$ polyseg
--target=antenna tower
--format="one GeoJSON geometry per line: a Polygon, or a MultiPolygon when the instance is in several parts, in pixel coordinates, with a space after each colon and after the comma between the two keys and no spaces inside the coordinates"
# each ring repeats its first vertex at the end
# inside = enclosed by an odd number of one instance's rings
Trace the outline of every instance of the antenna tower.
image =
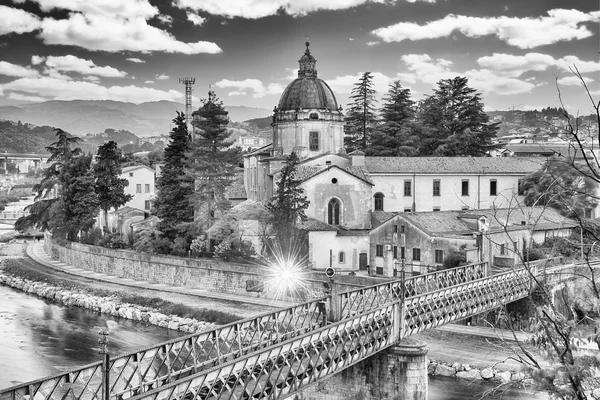
{"type": "Polygon", "coordinates": [[[192,91],[193,93],[192,85],[195,84],[195,78],[191,77],[186,77],[182,78],[179,78],[179,83],[185,85],[185,95],[186,117],[186,123],[188,130],[191,134],[194,139],[193,128],[191,124],[192,102],[192,91]]]}

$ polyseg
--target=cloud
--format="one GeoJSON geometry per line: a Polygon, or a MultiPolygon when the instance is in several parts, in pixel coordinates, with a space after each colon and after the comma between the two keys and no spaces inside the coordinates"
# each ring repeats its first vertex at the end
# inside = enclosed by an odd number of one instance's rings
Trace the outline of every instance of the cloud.
{"type": "Polygon", "coordinates": [[[169,78],[169,76],[164,74],[160,74],[159,76],[157,73],[156,78],[158,80],[168,80],[169,78]]]}
{"type": "Polygon", "coordinates": [[[376,46],[381,44],[381,42],[379,41],[370,41],[366,43],[368,47],[369,46],[376,46]]]}
{"type": "MultiPolygon", "coordinates": [[[[557,81],[558,85],[571,86],[581,86],[582,82],[578,77],[574,76],[566,76],[561,78],[560,77],[557,81]]],[[[594,80],[590,78],[581,76],[587,85],[594,82],[594,80]]]]}
{"type": "Polygon", "coordinates": [[[153,84],[156,83],[152,80],[147,80],[143,83],[148,84],[153,84]]]}
{"type": "Polygon", "coordinates": [[[202,10],[211,14],[222,16],[229,18],[240,17],[250,19],[257,19],[274,15],[281,11],[289,15],[296,16],[303,16],[309,13],[321,10],[342,10],[368,3],[385,3],[387,0],[337,0],[325,2],[321,0],[175,0],[174,5],[182,9],[202,10]]]}
{"type": "Polygon", "coordinates": [[[141,59],[137,58],[135,58],[131,57],[133,58],[129,58],[125,59],[131,62],[138,63],[145,63],[145,61],[141,59]]]}
{"type": "Polygon", "coordinates": [[[242,81],[234,81],[225,79],[216,83],[215,86],[219,88],[235,88],[236,90],[228,93],[228,95],[238,96],[239,95],[244,95],[251,91],[253,98],[260,98],[270,94],[276,94],[278,95],[282,93],[284,89],[283,85],[276,83],[271,83],[266,86],[258,79],[246,79],[242,81]]]}
{"type": "MultiPolygon", "coordinates": [[[[108,17],[118,16],[124,18],[143,18],[148,19],[153,17],[159,13],[158,7],[153,6],[146,0],[109,1],[105,0],[31,0],[39,4],[42,11],[48,12],[54,9],[64,9],[91,15],[100,15],[108,17]]],[[[23,3],[27,0],[12,0],[16,3],[23,3]]]]}
{"type": "Polygon", "coordinates": [[[73,79],[69,76],[61,73],[57,70],[52,68],[47,68],[46,66],[43,70],[43,74],[54,79],[68,81],[72,80],[73,79]]]}
{"type": "Polygon", "coordinates": [[[23,34],[21,33],[31,32],[40,28],[41,24],[40,18],[35,15],[20,9],[0,5],[0,35],[3,35],[12,33],[23,34]]]}
{"type": "Polygon", "coordinates": [[[204,18],[197,14],[193,12],[188,11],[186,12],[187,18],[187,19],[197,26],[202,26],[206,20],[206,18],[204,18]]]}
{"type": "Polygon", "coordinates": [[[544,71],[551,67],[557,67],[569,72],[569,68],[575,64],[581,73],[595,72],[600,70],[600,62],[584,61],[575,56],[567,56],[557,59],[547,54],[533,53],[528,53],[524,55],[515,55],[499,53],[495,53],[491,56],[480,57],[476,62],[481,66],[493,70],[502,76],[517,77],[528,71],[544,71]]]}
{"type": "Polygon", "coordinates": [[[469,85],[474,88],[483,93],[493,93],[501,95],[511,95],[529,92],[536,87],[536,83],[505,76],[500,76],[493,71],[486,69],[475,70],[475,69],[464,72],[458,72],[451,69],[453,65],[451,61],[444,59],[432,59],[428,54],[409,54],[401,57],[407,68],[410,72],[406,73],[400,73],[396,76],[402,81],[410,83],[415,83],[419,81],[433,85],[443,79],[451,79],[457,76],[466,76],[469,80],[469,85]]]}
{"type": "Polygon", "coordinates": [[[125,77],[127,73],[108,66],[100,67],[95,65],[93,61],[79,58],[72,55],[68,55],[66,56],[48,56],[45,61],[45,65],[49,68],[59,71],[68,72],[74,72],[83,75],[93,75],[105,77],[125,77]]]}
{"type": "Polygon", "coordinates": [[[177,101],[183,98],[183,94],[175,90],[164,91],[145,87],[139,87],[131,85],[127,86],[117,86],[105,87],[92,82],[69,80],[71,81],[62,80],[46,76],[35,78],[21,78],[5,84],[0,85],[0,90],[16,95],[29,96],[36,96],[54,100],[73,100],[77,99],[88,100],[111,100],[138,103],[149,101],[169,100],[173,101],[177,101]]]}
{"type": "Polygon", "coordinates": [[[31,59],[31,64],[34,65],[38,65],[42,63],[45,59],[45,57],[41,56],[33,55],[31,59]]]}
{"type": "Polygon", "coordinates": [[[173,19],[171,16],[163,14],[161,14],[157,16],[157,19],[162,23],[166,25],[171,26],[172,25],[173,19]]]}
{"type": "Polygon", "coordinates": [[[7,98],[18,101],[39,102],[47,101],[48,99],[42,97],[36,96],[25,95],[17,93],[10,93],[7,98]]]}
{"type": "MultiPolygon", "coordinates": [[[[326,79],[327,83],[335,93],[341,93],[346,94],[351,92],[354,86],[362,76],[362,71],[355,75],[350,75],[338,76],[332,79],[326,79]]],[[[372,72],[373,80],[373,86],[379,98],[388,91],[389,84],[396,79],[379,72],[372,72]]]]}
{"type": "Polygon", "coordinates": [[[100,80],[97,76],[91,75],[89,76],[87,76],[83,77],[84,80],[92,82],[100,82],[100,80]]]}
{"type": "Polygon", "coordinates": [[[65,45],[71,45],[85,48],[94,51],[118,52],[122,51],[149,52],[157,51],[169,53],[198,54],[203,53],[215,54],[223,51],[213,42],[200,41],[193,43],[186,43],[176,40],[170,33],[149,25],[143,18],[134,18],[126,19],[94,15],[85,15],[77,13],[71,13],[68,19],[57,20],[50,18],[44,19],[42,23],[42,31],[39,36],[43,39],[46,44],[65,45]]]}
{"type": "Polygon", "coordinates": [[[15,77],[34,77],[39,75],[39,72],[29,67],[25,67],[4,61],[0,61],[0,75],[10,76],[15,77]]]}
{"type": "Polygon", "coordinates": [[[525,49],[551,44],[561,41],[568,41],[576,39],[582,39],[592,36],[593,32],[581,24],[587,22],[600,22],[600,12],[585,13],[577,10],[554,9],[548,11],[548,16],[533,18],[504,17],[472,17],[450,14],[442,19],[428,22],[423,25],[411,22],[403,22],[374,30],[371,33],[386,42],[397,42],[405,40],[413,40],[432,39],[450,36],[455,30],[469,37],[478,37],[488,35],[493,35],[513,46],[525,49]]]}

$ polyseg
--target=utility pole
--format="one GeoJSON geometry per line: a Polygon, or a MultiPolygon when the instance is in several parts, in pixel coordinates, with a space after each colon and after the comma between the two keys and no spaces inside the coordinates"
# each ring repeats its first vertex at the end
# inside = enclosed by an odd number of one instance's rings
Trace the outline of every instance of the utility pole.
{"type": "Polygon", "coordinates": [[[179,83],[185,85],[185,95],[186,117],[186,123],[189,133],[191,133],[192,140],[194,140],[194,136],[193,127],[191,123],[192,103],[192,91],[193,93],[192,85],[195,84],[195,78],[191,77],[184,77],[179,79],[179,83]]]}

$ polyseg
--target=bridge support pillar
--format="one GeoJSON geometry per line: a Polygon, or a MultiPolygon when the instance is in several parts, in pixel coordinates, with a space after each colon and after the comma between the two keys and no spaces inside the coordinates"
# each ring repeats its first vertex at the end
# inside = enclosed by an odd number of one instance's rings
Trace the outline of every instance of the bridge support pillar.
{"type": "Polygon", "coordinates": [[[298,400],[426,400],[428,391],[427,358],[428,347],[425,343],[409,338],[396,345],[344,370],[328,379],[320,382],[294,395],[291,399],[298,400]]]}

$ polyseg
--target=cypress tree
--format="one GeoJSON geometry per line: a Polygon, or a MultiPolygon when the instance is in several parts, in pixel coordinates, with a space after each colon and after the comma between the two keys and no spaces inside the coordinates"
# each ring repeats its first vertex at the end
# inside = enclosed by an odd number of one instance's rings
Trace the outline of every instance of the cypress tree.
{"type": "Polygon", "coordinates": [[[371,72],[365,72],[354,86],[352,90],[350,98],[352,101],[348,106],[348,110],[345,119],[344,134],[345,132],[344,141],[347,153],[357,150],[365,151],[370,144],[372,133],[377,124],[377,119],[375,105],[375,91],[373,88],[373,78],[371,72]]]}
{"type": "Polygon", "coordinates": [[[161,170],[161,174],[157,181],[157,197],[154,204],[154,214],[161,220],[157,228],[172,240],[177,236],[177,225],[181,223],[188,223],[193,221],[193,207],[189,200],[193,192],[193,182],[185,172],[186,156],[190,149],[191,140],[183,112],[177,112],[177,117],[173,119],[174,126],[170,133],[170,140],[164,151],[164,164],[161,170]]]}

